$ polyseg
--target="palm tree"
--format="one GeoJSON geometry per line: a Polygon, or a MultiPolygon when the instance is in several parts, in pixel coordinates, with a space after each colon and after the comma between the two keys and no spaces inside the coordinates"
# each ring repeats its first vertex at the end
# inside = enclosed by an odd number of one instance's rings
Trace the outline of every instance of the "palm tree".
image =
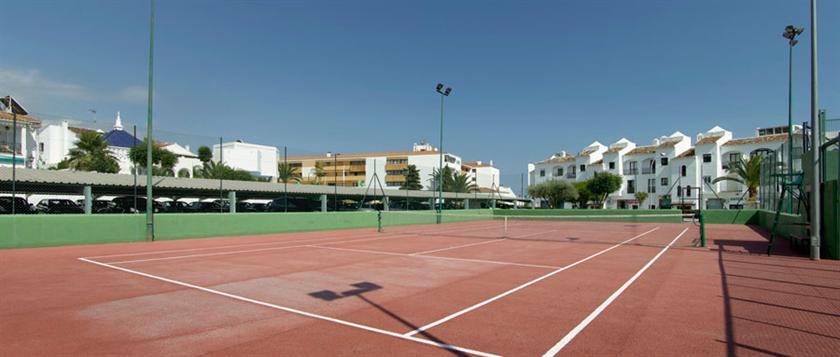
{"type": "Polygon", "coordinates": [[[465,173],[461,173],[455,172],[452,177],[451,184],[449,188],[451,192],[466,193],[477,191],[477,187],[475,183],[473,178],[465,173]]]}
{"type": "Polygon", "coordinates": [[[290,182],[299,183],[301,180],[301,176],[298,171],[298,168],[284,162],[278,164],[278,182],[290,182]]]}
{"type": "Polygon", "coordinates": [[[314,180],[309,180],[313,184],[320,184],[321,182],[321,178],[326,176],[327,173],[324,170],[323,166],[323,162],[319,161],[315,161],[317,162],[314,165],[314,176],[315,176],[314,180]]]}
{"type": "Polygon", "coordinates": [[[119,163],[108,148],[108,144],[99,133],[90,131],[81,133],[75,147],[69,151],[67,161],[69,168],[79,171],[92,171],[108,173],[115,173],[119,172],[119,163]]]}
{"type": "MultiPolygon", "coordinates": [[[[448,166],[443,167],[443,191],[449,192],[451,191],[453,176],[451,168],[448,166]]],[[[433,187],[434,191],[439,189],[441,174],[440,176],[438,169],[434,168],[431,174],[432,182],[434,183],[433,187]]]]}
{"type": "Polygon", "coordinates": [[[760,155],[753,155],[747,160],[743,158],[729,163],[728,167],[726,168],[728,175],[719,177],[712,180],[712,184],[723,181],[731,181],[739,183],[746,186],[749,194],[749,201],[754,201],[757,192],[757,188],[760,183],[760,176],[761,164],[763,157],[760,155]]]}

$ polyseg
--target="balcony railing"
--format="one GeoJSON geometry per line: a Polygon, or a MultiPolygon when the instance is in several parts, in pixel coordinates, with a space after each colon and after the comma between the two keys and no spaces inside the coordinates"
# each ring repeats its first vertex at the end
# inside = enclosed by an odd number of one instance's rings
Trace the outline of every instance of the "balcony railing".
{"type": "Polygon", "coordinates": [[[626,168],[623,170],[623,174],[626,175],[637,175],[638,173],[638,169],[636,168],[626,168]]]}
{"type": "Polygon", "coordinates": [[[647,167],[646,168],[642,168],[642,174],[653,174],[655,173],[653,168],[647,167]]]}
{"type": "Polygon", "coordinates": [[[565,178],[574,179],[577,177],[576,173],[567,173],[565,178]]]}

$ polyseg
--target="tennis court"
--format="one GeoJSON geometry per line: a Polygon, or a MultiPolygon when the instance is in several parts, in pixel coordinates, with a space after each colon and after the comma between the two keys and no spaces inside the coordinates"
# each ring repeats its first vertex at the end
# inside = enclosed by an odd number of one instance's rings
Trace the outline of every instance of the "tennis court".
{"type": "Polygon", "coordinates": [[[840,340],[836,328],[840,269],[831,262],[813,268],[807,260],[725,253],[732,241],[763,243],[762,233],[745,226],[720,227],[716,249],[699,248],[700,226],[682,215],[549,218],[382,212],[378,228],[145,243],[10,250],[0,252],[7,269],[3,270],[4,300],[0,312],[6,318],[0,340],[3,355],[63,354],[86,355],[314,355],[687,355],[718,355],[773,346],[774,353],[791,354],[809,343],[813,353],[830,355],[840,340]],[[775,274],[787,276],[788,284],[810,284],[821,313],[811,317],[812,307],[801,306],[782,315],[808,336],[773,345],[792,330],[753,322],[746,337],[734,327],[733,316],[743,312],[766,316],[760,305],[743,307],[744,300],[767,298],[768,294],[729,285],[733,279],[779,279],[775,274]],[[805,275],[787,274],[787,270],[820,269],[819,282],[799,282],[805,275]],[[761,276],[752,278],[756,266],[761,276]]]}

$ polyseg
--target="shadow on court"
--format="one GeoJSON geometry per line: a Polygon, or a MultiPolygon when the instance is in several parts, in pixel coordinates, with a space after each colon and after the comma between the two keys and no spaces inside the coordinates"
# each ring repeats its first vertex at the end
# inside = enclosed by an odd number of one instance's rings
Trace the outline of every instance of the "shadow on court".
{"type": "MultiPolygon", "coordinates": [[[[364,296],[363,294],[384,288],[381,286],[371,282],[360,282],[349,285],[355,288],[353,289],[341,292],[337,292],[330,290],[322,290],[307,294],[312,297],[326,301],[333,301],[346,298],[356,297],[373,307],[399,322],[413,331],[420,327],[406,320],[400,316],[364,296]]],[[[448,343],[440,339],[427,331],[420,331],[419,334],[437,343],[445,345],[449,345],[448,343]]],[[[470,356],[466,354],[455,350],[446,350],[454,355],[459,356],[470,356]]]]}

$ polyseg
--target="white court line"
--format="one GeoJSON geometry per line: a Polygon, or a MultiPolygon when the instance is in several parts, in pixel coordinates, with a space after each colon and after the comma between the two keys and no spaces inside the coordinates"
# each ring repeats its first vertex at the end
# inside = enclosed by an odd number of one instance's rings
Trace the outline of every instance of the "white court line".
{"type": "Polygon", "coordinates": [[[441,256],[423,255],[416,255],[405,253],[388,252],[371,250],[344,248],[311,245],[309,247],[353,252],[367,253],[385,255],[408,257],[418,258],[433,259],[448,260],[470,262],[503,265],[507,265],[527,267],[550,269],[558,269],[559,267],[554,266],[519,263],[488,260],[462,258],[458,258],[441,256]]]}
{"type": "MultiPolygon", "coordinates": [[[[109,264],[121,264],[142,262],[157,261],[202,257],[225,255],[244,253],[258,252],[262,251],[279,250],[295,248],[312,247],[310,244],[303,244],[299,245],[295,245],[244,250],[229,251],[210,253],[206,253],[186,255],[165,257],[118,261],[112,262],[106,262],[109,264]]],[[[320,244],[332,244],[378,240],[405,238],[405,236],[383,237],[376,236],[376,237],[348,240],[324,242],[320,242],[320,244]]]]}
{"type": "Polygon", "coordinates": [[[495,357],[495,355],[479,351],[433,341],[415,337],[405,336],[399,333],[329,317],[266,302],[237,295],[172,279],[112,265],[84,258],[78,258],[79,260],[104,267],[153,279],[225,297],[257,305],[334,323],[367,331],[407,340],[423,344],[430,345],[444,349],[458,351],[485,357],[495,357]]]}
{"type": "MultiPolygon", "coordinates": [[[[467,232],[494,229],[503,230],[503,226],[490,226],[485,226],[473,228],[446,228],[424,231],[411,231],[403,232],[398,230],[393,232],[396,234],[407,234],[430,235],[434,235],[439,234],[444,235],[454,233],[462,233],[467,232]]],[[[480,237],[466,237],[469,238],[482,238],[480,237]]],[[[450,223],[462,223],[460,222],[447,222],[450,223]]],[[[388,230],[387,226],[385,230],[388,230]]]]}
{"type": "Polygon", "coordinates": [[[505,240],[503,239],[494,239],[492,240],[467,244],[438,249],[424,251],[412,253],[408,255],[420,255],[450,250],[467,247],[486,244],[495,243],[500,242],[505,240]]]}
{"type": "MultiPolygon", "coordinates": [[[[171,253],[195,251],[212,250],[241,247],[261,246],[268,245],[288,243],[313,242],[317,242],[339,238],[347,237],[349,235],[338,235],[316,238],[303,239],[283,241],[266,242],[242,244],[229,245],[197,248],[177,249],[130,253],[113,254],[107,255],[91,256],[85,257],[91,259],[113,257],[138,256],[171,253]]],[[[377,232],[366,232],[357,236],[351,234],[351,238],[363,237],[375,235],[377,232]]]]}
{"type": "MultiPolygon", "coordinates": [[[[539,232],[528,234],[516,236],[511,236],[510,239],[520,239],[538,235],[561,231],[557,229],[554,230],[551,230],[539,232]]],[[[558,242],[562,242],[564,241],[560,241],[558,242]]]]}
{"type": "Polygon", "coordinates": [[[661,256],[681,237],[689,230],[686,227],[682,232],[667,245],[655,256],[617,290],[611,295],[578,325],[574,328],[553,347],[543,354],[543,356],[554,356],[567,345],[585,328],[616,299],[634,282],[661,256]]]}
{"type": "Polygon", "coordinates": [[[439,325],[457,317],[479,308],[507,296],[554,275],[578,265],[643,236],[659,229],[659,227],[654,228],[615,245],[600,251],[587,257],[570,264],[557,269],[505,292],[483,301],[468,308],[464,309],[433,322],[416,329],[404,334],[407,336],[411,336],[439,325]]]}

